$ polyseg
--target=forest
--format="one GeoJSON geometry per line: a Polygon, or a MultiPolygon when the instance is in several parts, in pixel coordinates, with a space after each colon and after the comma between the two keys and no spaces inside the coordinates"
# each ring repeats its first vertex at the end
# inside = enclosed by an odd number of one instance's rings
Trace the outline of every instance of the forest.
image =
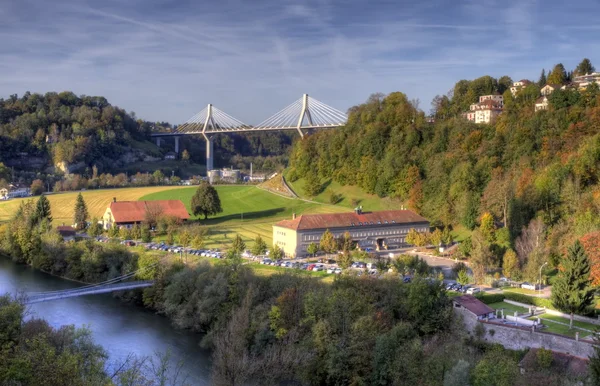
{"type": "MultiPolygon", "coordinates": [[[[328,180],[361,187],[366,192],[393,199],[427,217],[436,228],[446,226],[473,231],[460,250],[484,271],[502,268],[505,255],[518,257],[515,278],[534,279],[534,274],[547,259],[554,267],[567,246],[578,238],[596,239],[600,227],[600,93],[597,83],[582,89],[571,88],[559,89],[548,96],[549,106],[547,110],[535,111],[534,102],[540,95],[540,89],[548,80],[567,84],[572,74],[558,64],[547,76],[543,71],[538,82],[532,82],[513,97],[508,87],[513,82],[508,76],[497,79],[487,76],[470,81],[460,80],[449,94],[433,98],[431,116],[427,117],[401,92],[372,95],[365,103],[350,109],[348,124],[342,129],[318,133],[294,144],[290,160],[289,180],[303,178],[318,186],[328,180]],[[503,92],[504,110],[491,124],[474,124],[461,116],[480,96],[503,92]]],[[[598,250],[586,249],[595,267],[599,258],[598,250]]]]}

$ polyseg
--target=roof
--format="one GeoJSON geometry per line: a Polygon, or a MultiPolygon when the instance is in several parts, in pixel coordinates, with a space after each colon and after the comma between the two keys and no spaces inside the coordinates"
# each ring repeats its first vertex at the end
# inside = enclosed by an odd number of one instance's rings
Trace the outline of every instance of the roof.
{"type": "Polygon", "coordinates": [[[275,224],[277,226],[297,230],[346,228],[353,226],[357,227],[371,225],[384,225],[399,224],[422,223],[428,223],[428,220],[412,211],[408,210],[394,210],[391,211],[363,212],[359,214],[354,212],[323,214],[299,215],[296,219],[288,220],[283,220],[275,224]]]}
{"type": "Polygon", "coordinates": [[[456,297],[452,300],[460,305],[477,316],[486,315],[495,311],[493,309],[478,299],[471,295],[464,295],[462,296],[456,297]]]}
{"type": "Polygon", "coordinates": [[[115,222],[120,223],[141,222],[145,220],[147,208],[155,206],[159,207],[162,215],[173,216],[183,219],[187,219],[190,217],[182,201],[178,200],[158,200],[156,201],[123,201],[111,202],[109,207],[115,220],[115,222]]]}
{"type": "Polygon", "coordinates": [[[542,103],[547,102],[547,96],[542,96],[538,98],[537,98],[535,102],[537,104],[538,104],[542,103]]]}
{"type": "Polygon", "coordinates": [[[557,84],[547,84],[543,87],[542,88],[546,87],[550,87],[555,89],[558,88],[559,88],[563,85],[557,84]]]}

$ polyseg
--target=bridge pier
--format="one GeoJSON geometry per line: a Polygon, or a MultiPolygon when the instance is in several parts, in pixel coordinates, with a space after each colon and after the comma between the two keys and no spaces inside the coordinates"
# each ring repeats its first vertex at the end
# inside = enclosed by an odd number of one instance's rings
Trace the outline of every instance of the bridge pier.
{"type": "Polygon", "coordinates": [[[178,136],[176,136],[174,137],[175,141],[175,153],[178,154],[179,154],[179,139],[180,137],[178,136]]]}
{"type": "Polygon", "coordinates": [[[159,147],[161,146],[161,139],[160,137],[156,137],[156,146],[159,147]]]}
{"type": "Polygon", "coordinates": [[[213,170],[214,166],[214,156],[213,152],[214,142],[214,137],[209,137],[211,136],[204,135],[206,140],[206,168],[207,174],[208,176],[208,171],[213,170]]]}

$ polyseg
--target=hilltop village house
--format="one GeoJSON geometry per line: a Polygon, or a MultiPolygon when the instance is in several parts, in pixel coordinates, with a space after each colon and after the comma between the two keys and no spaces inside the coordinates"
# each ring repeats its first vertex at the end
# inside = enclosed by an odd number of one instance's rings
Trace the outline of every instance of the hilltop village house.
{"type": "Polygon", "coordinates": [[[421,232],[429,231],[429,221],[410,210],[401,210],[370,212],[363,212],[358,208],[354,212],[327,214],[321,214],[293,216],[291,220],[283,220],[273,225],[273,240],[275,244],[281,247],[287,257],[302,257],[308,255],[307,248],[311,243],[318,244],[325,230],[329,230],[336,238],[342,236],[345,232],[349,232],[350,236],[362,249],[371,248],[379,250],[398,247],[406,245],[405,238],[411,228],[421,232]]]}
{"type": "Polygon", "coordinates": [[[103,217],[103,225],[105,229],[110,229],[115,222],[120,227],[124,227],[131,228],[134,224],[138,224],[144,221],[150,215],[155,217],[162,216],[171,216],[176,217],[183,221],[187,220],[190,217],[183,203],[179,200],[136,201],[124,201],[118,202],[114,199],[106,210],[103,217]]]}
{"type": "Polygon", "coordinates": [[[470,111],[463,114],[465,118],[476,123],[490,123],[502,112],[503,106],[503,95],[484,95],[479,97],[479,102],[470,105],[470,111]]]}

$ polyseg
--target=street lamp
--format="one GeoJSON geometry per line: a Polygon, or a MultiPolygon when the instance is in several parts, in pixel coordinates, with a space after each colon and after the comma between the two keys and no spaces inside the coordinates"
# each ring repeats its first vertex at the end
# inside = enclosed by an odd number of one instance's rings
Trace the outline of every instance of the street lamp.
{"type": "Polygon", "coordinates": [[[539,284],[540,286],[539,288],[540,294],[541,297],[542,280],[541,273],[544,266],[548,264],[548,262],[545,262],[540,268],[540,275],[539,273],[540,280],[539,284]]]}

